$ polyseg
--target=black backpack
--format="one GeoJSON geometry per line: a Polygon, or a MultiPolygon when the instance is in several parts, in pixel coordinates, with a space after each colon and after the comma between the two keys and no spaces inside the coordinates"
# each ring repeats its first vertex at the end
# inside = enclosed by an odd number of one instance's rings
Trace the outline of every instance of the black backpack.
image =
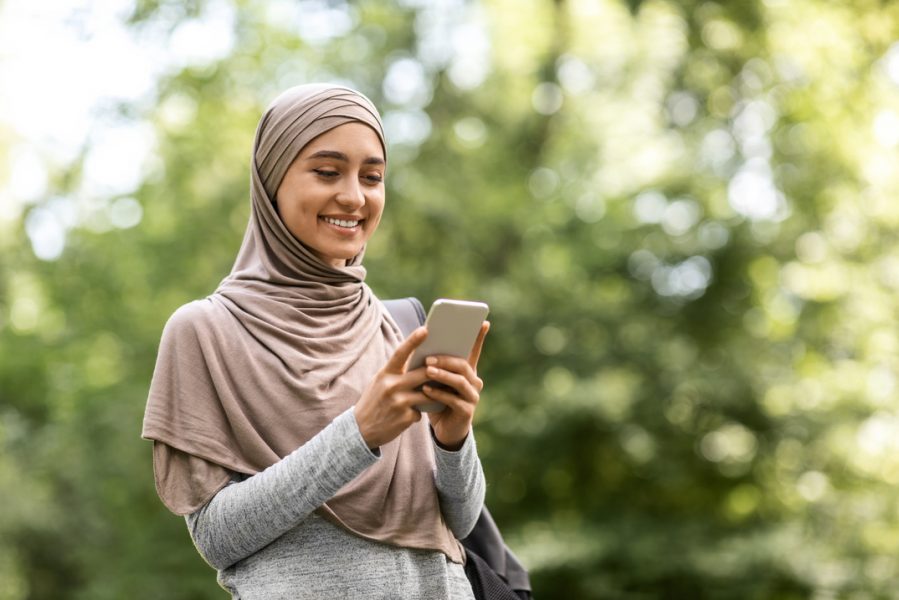
{"type": "MultiPolygon", "coordinates": [[[[465,538],[460,541],[465,548],[467,557],[465,571],[477,600],[531,600],[532,596],[528,572],[506,545],[498,528],[486,506],[484,506],[472,532],[465,538]]],[[[383,303],[400,328],[404,336],[408,336],[414,329],[424,324],[426,316],[423,306],[417,298],[411,297],[384,301],[383,303]]]]}

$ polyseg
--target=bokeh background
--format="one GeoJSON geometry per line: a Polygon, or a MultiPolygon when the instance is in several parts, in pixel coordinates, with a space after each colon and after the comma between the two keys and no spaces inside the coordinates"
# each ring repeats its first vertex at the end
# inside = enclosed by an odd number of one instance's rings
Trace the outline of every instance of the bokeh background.
{"type": "Polygon", "coordinates": [[[537,598],[896,598],[899,578],[899,340],[896,324],[899,269],[899,3],[875,0],[359,0],[128,0],[49,2],[0,0],[0,599],[224,598],[191,543],[182,520],[167,513],[154,494],[149,443],[138,436],[161,328],[176,306],[211,292],[230,269],[248,217],[248,167],[255,124],[265,106],[282,88],[324,79],[358,87],[381,107],[390,140],[387,217],[367,253],[368,282],[381,297],[473,297],[491,303],[493,326],[481,366],[487,386],[477,421],[477,438],[489,483],[488,501],[510,544],[531,570],[537,598]]]}

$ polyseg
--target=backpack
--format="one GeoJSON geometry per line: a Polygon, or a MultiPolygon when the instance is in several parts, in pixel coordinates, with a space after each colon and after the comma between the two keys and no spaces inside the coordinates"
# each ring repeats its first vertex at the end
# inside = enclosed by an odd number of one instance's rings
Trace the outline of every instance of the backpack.
{"type": "MultiPolygon", "coordinates": [[[[461,541],[465,549],[467,558],[465,571],[477,600],[531,600],[532,596],[529,575],[525,568],[506,545],[498,528],[486,506],[483,505],[481,513],[471,533],[461,541]]],[[[400,328],[404,336],[408,336],[416,328],[424,324],[426,316],[423,306],[417,298],[410,297],[399,299],[382,301],[400,328]]]]}

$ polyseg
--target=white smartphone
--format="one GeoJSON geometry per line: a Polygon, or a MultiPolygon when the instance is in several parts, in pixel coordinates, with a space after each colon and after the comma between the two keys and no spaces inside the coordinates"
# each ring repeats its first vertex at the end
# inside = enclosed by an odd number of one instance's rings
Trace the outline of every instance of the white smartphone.
{"type": "MultiPolygon", "coordinates": [[[[412,370],[423,366],[427,357],[434,355],[448,355],[468,358],[476,340],[482,324],[488,315],[489,309],[487,304],[480,302],[465,301],[446,299],[438,299],[431,306],[425,324],[428,331],[428,337],[414,352],[409,361],[408,370],[412,370]]],[[[417,409],[423,412],[439,412],[445,409],[445,404],[435,401],[416,405],[417,409]]],[[[439,387],[440,383],[428,382],[439,387]]]]}

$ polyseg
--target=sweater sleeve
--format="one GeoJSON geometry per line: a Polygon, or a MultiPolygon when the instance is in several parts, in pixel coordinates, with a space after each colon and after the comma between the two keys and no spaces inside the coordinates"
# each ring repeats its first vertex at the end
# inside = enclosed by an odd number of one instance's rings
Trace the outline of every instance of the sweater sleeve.
{"type": "Polygon", "coordinates": [[[485,479],[477,451],[473,433],[471,431],[461,447],[458,451],[450,451],[440,447],[433,436],[436,466],[435,482],[443,516],[450,528],[458,539],[464,539],[474,527],[483,506],[486,489],[485,479]]]}
{"type": "Polygon", "coordinates": [[[200,553],[212,567],[221,570],[249,556],[270,543],[294,527],[329,499],[341,488],[378,460],[378,456],[366,446],[353,413],[350,408],[301,447],[266,469],[242,481],[234,481],[222,488],[205,506],[185,517],[191,536],[200,553]]]}

